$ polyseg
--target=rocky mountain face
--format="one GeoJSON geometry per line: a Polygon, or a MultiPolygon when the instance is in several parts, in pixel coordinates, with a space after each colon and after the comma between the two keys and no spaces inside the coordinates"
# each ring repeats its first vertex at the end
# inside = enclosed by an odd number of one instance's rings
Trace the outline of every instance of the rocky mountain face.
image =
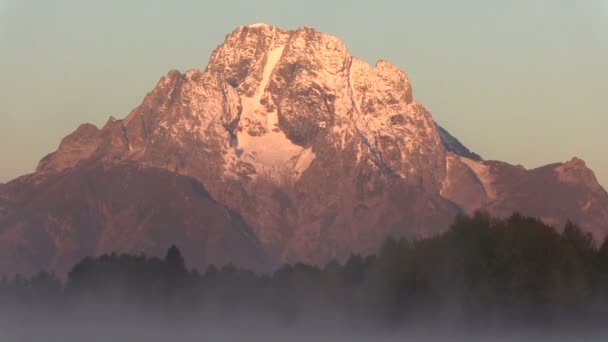
{"type": "Polygon", "coordinates": [[[338,38],[305,27],[292,31],[262,24],[239,27],[213,53],[206,70],[170,71],[124,120],[110,119],[101,129],[86,123],[62,140],[58,150],[41,160],[35,173],[17,179],[0,188],[0,273],[47,268],[64,271],[79,257],[109,251],[159,253],[172,243],[178,243],[187,257],[199,267],[230,262],[265,270],[283,262],[321,263],[353,253],[372,253],[388,235],[416,237],[433,235],[446,229],[456,214],[482,208],[503,216],[515,210],[534,215],[561,226],[568,218],[578,222],[599,238],[608,231],[608,195],[581,160],[530,170],[500,162],[486,161],[473,153],[434,121],[430,113],[413,98],[411,85],[405,73],[385,60],[372,66],[352,56],[338,38]]]}
{"type": "Polygon", "coordinates": [[[16,271],[27,274],[38,271],[43,267],[64,274],[85,255],[96,255],[121,251],[136,254],[143,251],[155,255],[164,255],[167,245],[174,242],[183,247],[185,256],[197,267],[204,267],[208,264],[225,264],[231,261],[247,267],[259,270],[269,270],[276,264],[267,254],[251,229],[238,214],[213,200],[200,183],[194,179],[161,169],[145,167],[131,162],[101,165],[85,163],[40,181],[37,176],[27,176],[10,183],[7,191],[16,210],[3,219],[0,234],[0,268],[3,272],[16,271]]]}

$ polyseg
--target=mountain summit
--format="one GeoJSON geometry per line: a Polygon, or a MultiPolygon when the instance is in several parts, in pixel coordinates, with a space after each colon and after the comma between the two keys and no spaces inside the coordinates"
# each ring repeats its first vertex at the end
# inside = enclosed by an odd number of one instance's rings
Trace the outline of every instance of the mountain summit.
{"type": "Polygon", "coordinates": [[[456,214],[482,209],[504,216],[516,211],[540,217],[559,226],[570,218],[601,239],[606,234],[608,218],[608,195],[581,160],[529,170],[496,161],[484,161],[436,123],[429,112],[414,99],[407,74],[383,59],[372,66],[352,56],[340,39],[306,27],[291,31],[264,24],[237,27],[213,53],[205,70],[170,71],[124,120],[109,119],[102,129],[86,123],[62,140],[58,150],[41,160],[35,173],[16,179],[0,189],[0,273],[49,268],[64,272],[82,256],[114,251],[160,254],[173,242],[179,245],[188,260],[196,260],[195,267],[231,262],[259,269],[269,269],[283,262],[321,263],[353,253],[372,253],[387,236],[421,237],[436,234],[446,229],[456,214]]]}

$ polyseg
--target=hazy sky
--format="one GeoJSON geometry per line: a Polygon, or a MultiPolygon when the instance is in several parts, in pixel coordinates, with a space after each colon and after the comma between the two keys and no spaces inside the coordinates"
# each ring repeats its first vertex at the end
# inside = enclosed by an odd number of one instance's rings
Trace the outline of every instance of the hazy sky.
{"type": "Polygon", "coordinates": [[[0,0],[0,183],[33,170],[39,159],[56,148],[61,138],[85,121],[101,126],[110,115],[122,118],[143,99],[162,75],[171,69],[185,70],[205,67],[211,52],[236,26],[260,22],[291,28],[310,26],[342,38],[353,54],[371,63],[380,58],[387,59],[405,70],[413,83],[415,97],[431,111],[437,121],[472,149],[487,159],[497,159],[531,167],[579,156],[588,162],[604,186],[608,185],[608,0],[550,0],[340,1],[318,0],[243,1],[63,0],[0,0]]]}

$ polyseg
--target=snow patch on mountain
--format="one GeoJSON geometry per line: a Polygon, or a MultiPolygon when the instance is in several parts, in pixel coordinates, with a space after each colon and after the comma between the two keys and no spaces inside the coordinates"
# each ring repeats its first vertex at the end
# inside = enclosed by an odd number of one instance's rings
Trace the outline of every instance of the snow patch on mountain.
{"type": "Polygon", "coordinates": [[[479,180],[482,184],[487,196],[489,202],[497,198],[497,194],[494,185],[495,178],[491,172],[489,165],[485,165],[483,161],[477,161],[469,159],[464,157],[460,157],[460,160],[466,164],[475,174],[479,180]]]}
{"type": "Polygon", "coordinates": [[[451,169],[453,166],[453,159],[455,156],[451,155],[453,154],[448,154],[446,157],[446,176],[442,184],[440,191],[440,195],[444,197],[445,197],[446,193],[446,190],[450,188],[452,184],[451,183],[451,178],[449,177],[451,169]]]}
{"type": "Polygon", "coordinates": [[[269,25],[265,23],[259,22],[261,23],[256,23],[248,25],[247,26],[247,27],[252,28],[257,28],[268,27],[269,25]]]}
{"type": "MultiPolygon", "coordinates": [[[[265,94],[268,83],[274,70],[282,55],[285,48],[285,44],[276,44],[275,38],[276,28],[273,28],[273,35],[271,41],[271,48],[267,53],[266,60],[259,86],[252,97],[241,96],[242,112],[240,126],[236,134],[236,154],[238,159],[251,165],[255,168],[256,174],[267,174],[273,177],[291,173],[296,180],[308,168],[315,156],[311,148],[304,148],[290,141],[280,128],[278,122],[278,113],[275,106],[269,106],[274,109],[269,112],[261,102],[265,94]]],[[[265,101],[271,101],[270,95],[265,101]]],[[[262,27],[258,25],[248,27],[262,27]]]]}
{"type": "MultiPolygon", "coordinates": [[[[274,175],[278,172],[286,169],[290,169],[294,171],[293,177],[297,178],[306,170],[314,158],[314,153],[311,148],[304,148],[291,142],[282,131],[274,129],[263,135],[257,136],[252,136],[245,132],[237,132],[237,154],[240,160],[250,163],[256,169],[257,173],[269,173],[274,175]]],[[[277,118],[277,112],[272,112],[267,115],[269,125],[276,126],[277,118]]]]}
{"type": "Polygon", "coordinates": [[[241,154],[240,158],[245,161],[249,162],[258,169],[271,169],[282,166],[299,164],[300,171],[304,171],[310,163],[304,161],[297,163],[301,155],[310,155],[314,156],[310,148],[306,149],[292,143],[281,133],[271,133],[260,136],[251,136],[245,133],[238,133],[238,148],[237,152],[241,154]]]}

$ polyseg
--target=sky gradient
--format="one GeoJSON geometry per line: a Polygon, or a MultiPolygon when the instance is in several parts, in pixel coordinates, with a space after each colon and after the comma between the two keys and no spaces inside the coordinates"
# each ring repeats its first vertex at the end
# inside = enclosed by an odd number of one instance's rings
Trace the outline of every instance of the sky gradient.
{"type": "Polygon", "coordinates": [[[85,121],[101,126],[111,116],[124,118],[169,70],[204,69],[213,49],[237,26],[263,22],[291,29],[301,26],[311,26],[342,39],[353,55],[372,63],[382,57],[408,72],[417,100],[430,110],[436,120],[471,149],[486,159],[497,159],[531,168],[580,156],[593,169],[604,187],[608,186],[608,108],[606,104],[608,72],[608,0],[566,0],[356,1],[299,0],[291,1],[211,1],[91,0],[0,0],[0,183],[33,171],[39,159],[58,148],[59,140],[85,121]]]}

